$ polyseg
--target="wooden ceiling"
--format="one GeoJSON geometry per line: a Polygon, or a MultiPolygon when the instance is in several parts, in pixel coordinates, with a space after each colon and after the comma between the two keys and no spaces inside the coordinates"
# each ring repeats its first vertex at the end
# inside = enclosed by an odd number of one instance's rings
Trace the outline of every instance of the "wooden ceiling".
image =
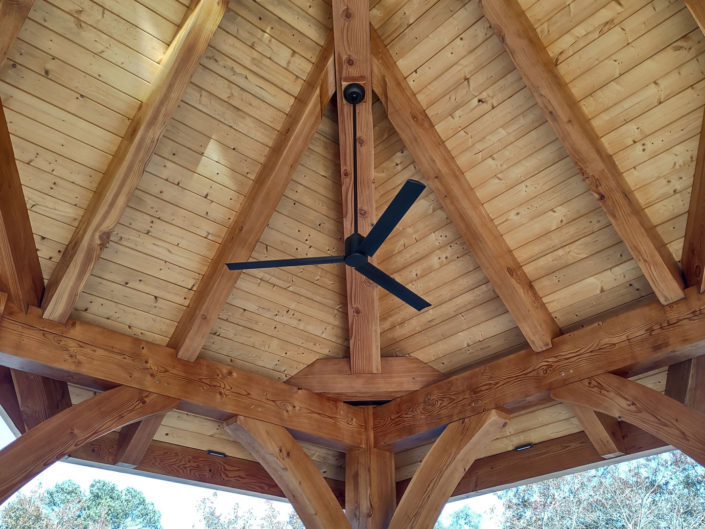
{"type": "MultiPolygon", "coordinates": [[[[705,14],[698,0],[483,0],[371,0],[368,67],[367,134],[362,214],[366,231],[409,177],[429,186],[378,252],[376,264],[433,304],[420,313],[338,264],[228,273],[224,262],[341,254],[350,228],[349,183],[340,174],[349,166],[347,116],[338,114],[342,63],[330,0],[253,1],[123,0],[1,0],[8,35],[0,72],[0,94],[44,282],[44,295],[22,305],[11,291],[6,320],[34,330],[121,353],[141,347],[160,358],[213,361],[202,373],[245,372],[307,388],[348,400],[386,400],[442,379],[459,391],[499,365],[522,371],[517,360],[589,339],[592,321],[613,321],[629,330],[639,314],[656,314],[661,305],[689,303],[694,314],[702,300],[684,295],[685,286],[703,290],[703,159],[697,159],[705,102],[705,14]]],[[[512,452],[516,446],[563,441],[573,448],[564,468],[588,463],[579,434],[586,426],[572,406],[532,397],[557,387],[538,383],[494,402],[497,408],[527,398],[498,437],[479,448],[481,459],[512,452]]],[[[253,456],[228,434],[221,420],[246,408],[209,400],[194,380],[190,403],[145,426],[145,450],[159,450],[163,443],[253,460],[253,456]]],[[[152,390],[138,379],[37,356],[31,360],[72,374],[70,392],[74,405],[117,383],[152,390]]],[[[599,362],[570,382],[609,371],[638,376],[638,383],[664,393],[669,363],[633,353],[608,367],[599,362]]],[[[293,416],[291,428],[305,433],[304,448],[327,478],[345,480],[345,462],[339,446],[320,446],[306,420],[293,416]]],[[[430,448],[420,442],[396,446],[396,479],[404,486],[430,448]]],[[[440,414],[400,436],[388,429],[388,445],[464,416],[426,402],[440,414]]],[[[482,490],[527,478],[518,463],[510,477],[494,483],[491,470],[455,493],[482,490]]],[[[624,430],[624,454],[664,445],[639,431],[624,430]]],[[[380,408],[379,422],[420,404],[413,393],[380,408]]],[[[103,437],[79,457],[114,462],[103,437]]],[[[345,446],[358,431],[336,433],[334,424],[327,435],[345,446]]],[[[548,455],[539,474],[560,470],[548,455]]],[[[691,332],[683,346],[699,342],[691,332]]]]}

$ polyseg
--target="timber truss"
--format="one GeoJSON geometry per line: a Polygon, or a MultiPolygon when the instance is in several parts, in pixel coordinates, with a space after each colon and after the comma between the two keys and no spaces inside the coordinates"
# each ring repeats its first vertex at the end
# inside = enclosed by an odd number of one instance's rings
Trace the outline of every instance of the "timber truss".
{"type": "MultiPolygon", "coordinates": [[[[619,314],[563,335],[485,210],[368,19],[368,0],[333,0],[334,29],[307,78],[241,208],[168,344],[160,345],[68,318],[76,299],[107,241],[227,7],[227,0],[198,0],[166,54],[151,92],[133,120],[48,285],[44,286],[5,117],[0,115],[0,402],[21,437],[0,453],[0,502],[53,462],[67,456],[288,498],[308,528],[430,528],[450,496],[482,491],[614,457],[672,445],[705,465],[705,364],[699,357],[705,352],[705,240],[705,142],[701,141],[682,260],[684,275],[633,198],[619,170],[579,108],[517,2],[482,2],[486,15],[569,153],[583,174],[660,300],[619,314]],[[346,237],[352,230],[351,183],[352,139],[347,136],[352,108],[341,103],[342,89],[349,81],[371,86],[385,106],[389,118],[531,347],[449,378],[406,358],[380,358],[378,310],[374,288],[348,270],[350,361],[321,361],[285,384],[197,356],[240,274],[225,271],[224,262],[248,260],[334,93],[338,96],[346,237]],[[479,459],[479,450],[511,423],[513,414],[553,399],[571,405],[585,432],[542,443],[524,452],[510,452],[479,459]],[[176,408],[222,420],[226,431],[246,448],[260,463],[233,458],[214,459],[205,453],[151,440],[165,413],[176,408]],[[345,452],[345,481],[324,478],[297,441],[307,440],[345,452]],[[394,452],[434,441],[411,480],[395,480],[394,452]],[[666,396],[628,378],[670,365],[666,396]],[[95,389],[99,394],[73,407],[67,396],[67,382],[95,389]],[[390,400],[378,406],[352,406],[349,400],[390,400]]],[[[368,230],[374,217],[371,100],[359,105],[361,230],[368,230]]],[[[3,61],[33,2],[4,1],[0,5],[0,51],[3,61]]],[[[686,1],[702,27],[705,16],[700,1],[686,1]]]]}

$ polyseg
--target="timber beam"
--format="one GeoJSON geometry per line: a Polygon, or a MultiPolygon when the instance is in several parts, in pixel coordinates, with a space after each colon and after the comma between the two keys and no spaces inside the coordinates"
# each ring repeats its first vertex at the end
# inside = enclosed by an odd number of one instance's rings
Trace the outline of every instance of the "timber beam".
{"type": "MultiPolygon", "coordinates": [[[[705,114],[704,114],[694,174],[682,253],[682,264],[687,286],[697,287],[701,293],[705,292],[705,114]]],[[[705,11],[703,4],[699,4],[701,10],[705,11]]]]}
{"type": "Polygon", "coordinates": [[[613,226],[624,242],[660,301],[665,304],[682,299],[684,286],[680,268],[634,195],[614,159],[607,150],[567,84],[558,71],[535,29],[517,0],[507,0],[500,2],[485,0],[482,5],[486,17],[497,34],[515,65],[562,144],[581,172],[587,184],[600,203],[613,226]]]}
{"type": "Polygon", "coordinates": [[[107,385],[125,385],[178,399],[201,408],[220,410],[230,415],[245,415],[288,427],[319,439],[324,443],[339,449],[351,446],[362,446],[365,436],[363,411],[339,401],[222,364],[200,359],[194,362],[178,359],[172,349],[71,319],[66,326],[42,318],[37,308],[31,308],[27,315],[8,303],[0,325],[0,365],[71,382],[85,378],[107,385]]]}
{"type": "Polygon", "coordinates": [[[446,378],[444,374],[414,357],[383,357],[381,361],[381,373],[353,373],[350,362],[347,358],[319,359],[309,365],[287,380],[287,384],[306,389],[345,401],[387,401],[446,378]]]}
{"type": "Polygon", "coordinates": [[[133,423],[122,428],[118,440],[117,452],[115,458],[115,465],[127,468],[134,468],[139,465],[164,418],[166,414],[162,413],[153,415],[141,421],[133,423]]]}
{"type": "Polygon", "coordinates": [[[580,405],[576,405],[571,407],[575,416],[578,420],[589,439],[600,456],[607,459],[617,457],[625,453],[623,437],[620,424],[617,418],[601,413],[580,405]]]}
{"type": "Polygon", "coordinates": [[[274,212],[314,134],[322,119],[323,113],[335,90],[333,57],[333,39],[331,33],[322,48],[269,150],[266,158],[249,189],[236,217],[224,237],[206,272],[201,279],[189,305],[177,325],[169,341],[169,346],[175,348],[180,359],[193,360],[197,358],[227,300],[240,277],[241,271],[229,271],[225,265],[229,262],[239,262],[248,260],[274,212]]]}
{"type": "Polygon", "coordinates": [[[538,353],[527,349],[405,395],[375,409],[375,442],[378,447],[386,447],[454,421],[493,409],[507,407],[512,410],[548,401],[548,392],[589,377],[611,372],[631,376],[705,354],[705,297],[692,288],[685,291],[685,300],[665,306],[656,302],[595,323],[555,339],[552,348],[538,353]]]}
{"type": "Polygon", "coordinates": [[[426,455],[401,498],[399,504],[389,525],[389,529],[427,529],[432,527],[456,486],[475,460],[479,451],[488,443],[494,439],[508,423],[510,417],[494,409],[483,414],[449,424],[426,455]]]}
{"type": "MultiPolygon", "coordinates": [[[[374,167],[374,155],[370,43],[369,0],[333,0],[332,7],[335,48],[336,88],[339,139],[344,238],[356,232],[367,234],[375,221],[374,167]],[[354,106],[345,100],[344,88],[351,83],[360,84],[365,90],[365,98],[354,106]],[[356,113],[357,138],[353,137],[353,111],[356,113]],[[357,142],[357,167],[354,167],[353,144],[357,142]],[[356,210],[354,198],[355,190],[359,194],[356,210]],[[353,176],[357,168],[357,190],[353,176]]],[[[346,275],[350,352],[350,366],[352,373],[379,373],[382,369],[381,362],[378,295],[376,285],[350,267],[345,266],[346,275]]]]}
{"type": "MultiPolygon", "coordinates": [[[[133,470],[138,473],[164,478],[177,479],[189,483],[194,483],[228,489],[234,492],[242,491],[276,497],[285,498],[284,493],[259,463],[245,459],[229,456],[223,457],[210,455],[206,451],[159,441],[151,441],[140,462],[133,470]]],[[[99,464],[109,466],[113,464],[117,458],[119,433],[110,433],[86,444],[80,448],[72,451],[68,456],[80,463],[99,464]]],[[[327,482],[341,505],[344,504],[345,485],[342,481],[326,478],[327,482]]]]}
{"type": "Polygon", "coordinates": [[[0,3],[0,67],[2,66],[8,54],[10,48],[14,42],[31,10],[34,0],[2,0],[0,3]]]}
{"type": "Polygon", "coordinates": [[[227,8],[228,0],[200,0],[191,12],[170,45],[161,63],[159,71],[151,87],[151,91],[138,110],[110,162],[87,208],[48,282],[42,303],[44,317],[59,322],[67,320],[84,285],[91,273],[141,178],[148,162],[205,51],[227,8]]]}
{"type": "MultiPolygon", "coordinates": [[[[16,163],[10,135],[1,100],[0,103],[0,176],[0,248],[0,291],[8,294],[9,301],[26,311],[29,305],[39,305],[44,287],[44,282],[19,174],[16,163]]],[[[2,2],[3,7],[9,2],[2,2]]]]}
{"type": "Polygon", "coordinates": [[[307,529],[351,529],[351,526],[332,491],[327,485],[322,475],[302,448],[285,428],[246,417],[239,416],[226,423],[225,429],[253,455],[282,489],[307,529]]]}
{"type": "Polygon", "coordinates": [[[685,4],[690,11],[694,18],[698,24],[702,32],[705,33],[705,3],[702,2],[702,0],[685,0],[685,4]]]}
{"type": "Polygon", "coordinates": [[[174,408],[178,404],[178,400],[128,387],[121,386],[99,395],[61,412],[40,424],[0,451],[0,466],[3,470],[0,480],[0,503],[2,503],[28,481],[52,464],[88,442],[114,429],[153,414],[174,408]]]}
{"type": "MultiPolygon", "coordinates": [[[[539,443],[520,451],[504,452],[477,460],[460,481],[453,492],[451,498],[483,495],[512,487],[605,465],[607,461],[597,453],[592,443],[583,431],[539,443]]],[[[661,440],[627,423],[622,423],[622,430],[624,445],[624,456],[609,460],[609,465],[629,458],[646,456],[667,449],[668,445],[661,440]]],[[[397,482],[397,497],[401,498],[403,493],[409,485],[410,479],[397,482]]]]}
{"type": "Polygon", "coordinates": [[[554,390],[550,393],[554,399],[576,405],[585,406],[631,423],[679,449],[699,463],[705,466],[705,415],[689,408],[677,401],[650,388],[616,375],[602,374],[554,390]]]}
{"type": "Polygon", "coordinates": [[[560,329],[526,275],[523,269],[440,136],[388,50],[375,30],[371,28],[373,63],[373,88],[386,108],[388,118],[394,127],[444,209],[500,298],[504,303],[532,348],[539,352],[551,347],[551,340],[560,334],[560,329]]]}

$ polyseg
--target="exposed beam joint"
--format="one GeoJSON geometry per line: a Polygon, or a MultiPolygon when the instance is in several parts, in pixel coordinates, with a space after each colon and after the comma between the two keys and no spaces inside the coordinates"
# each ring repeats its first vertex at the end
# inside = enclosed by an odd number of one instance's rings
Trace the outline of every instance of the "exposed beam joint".
{"type": "Polygon", "coordinates": [[[677,401],[652,389],[613,374],[602,374],[553,390],[550,396],[559,401],[585,406],[631,423],[679,449],[701,464],[705,466],[705,415],[689,408],[677,401]]]}
{"type": "Polygon", "coordinates": [[[331,33],[322,49],[276,137],[235,218],[201,280],[187,310],[183,314],[169,342],[169,346],[177,350],[178,357],[187,360],[195,360],[240,276],[240,271],[229,271],[224,264],[231,262],[248,261],[279,202],[314,134],[322,119],[323,113],[335,89],[332,77],[333,38],[331,33]]]}
{"type": "Polygon", "coordinates": [[[375,409],[375,441],[378,447],[386,447],[406,438],[414,436],[456,420],[478,414],[489,409],[509,407],[513,410],[546,401],[546,393],[551,390],[604,372],[615,372],[625,376],[631,376],[702,355],[705,351],[705,296],[698,293],[696,289],[687,289],[685,300],[666,306],[656,302],[596,323],[555,339],[553,347],[540,353],[525,350],[460,374],[398,398],[375,409]]]}
{"type": "Polygon", "coordinates": [[[17,37],[32,7],[34,0],[0,0],[0,67],[2,66],[9,52],[9,50],[17,37]]]}
{"type": "Polygon", "coordinates": [[[127,385],[178,399],[207,410],[217,409],[230,415],[244,415],[286,426],[319,439],[321,443],[339,449],[362,445],[365,439],[364,416],[362,411],[342,402],[219,363],[200,359],[196,363],[178,359],[173,349],[145,341],[83,322],[71,320],[65,325],[42,319],[37,308],[32,308],[26,315],[8,303],[4,317],[0,319],[0,365],[68,381],[87,379],[95,384],[127,385]]]}
{"type": "Polygon", "coordinates": [[[245,417],[237,417],[227,423],[225,429],[252,454],[269,473],[285,494],[303,522],[307,529],[351,529],[350,524],[333,493],[316,467],[308,456],[285,428],[245,417]]]}
{"type": "Polygon", "coordinates": [[[84,285],[99,258],[137,185],[152,154],[204,53],[227,7],[228,0],[201,0],[180,29],[166,52],[149,94],[138,110],[110,162],[87,208],[48,282],[42,305],[44,317],[62,323],[67,320],[84,285]]]}
{"type": "MultiPolygon", "coordinates": [[[[682,264],[687,286],[698,287],[701,293],[705,292],[705,165],[705,113],[704,115],[694,173],[682,254],[682,264]]],[[[699,9],[705,12],[705,5],[699,3],[699,9]]]]}
{"type": "Polygon", "coordinates": [[[495,290],[506,306],[532,348],[537,351],[545,350],[551,346],[551,340],[560,334],[558,326],[526,275],[524,271],[448,149],[376,31],[371,27],[373,63],[373,81],[374,89],[386,108],[388,117],[450,219],[461,235],[495,290]]]}
{"type": "Polygon", "coordinates": [[[3,470],[0,480],[0,504],[31,479],[47,467],[84,444],[114,429],[155,413],[174,408],[178,404],[177,400],[128,387],[121,386],[101,394],[63,411],[30,430],[0,452],[0,466],[3,470]]]}
{"type": "Polygon", "coordinates": [[[319,359],[303,369],[287,381],[288,384],[345,401],[387,401],[446,378],[444,374],[414,357],[386,357],[381,359],[381,373],[352,374],[350,360],[343,358],[319,359]]]}
{"type": "Polygon", "coordinates": [[[684,284],[678,264],[640,205],[613,158],[608,152],[580,105],[557,69],[532,24],[516,0],[500,2],[486,0],[482,3],[485,15],[499,37],[522,77],[566,150],[580,170],[587,184],[599,201],[613,226],[624,242],[657,296],[664,305],[683,298],[684,284]]]}
{"type": "Polygon", "coordinates": [[[495,438],[508,423],[509,417],[502,413],[492,410],[481,415],[449,424],[424,458],[403,495],[389,525],[389,529],[427,529],[433,526],[453,491],[467,470],[472,465],[481,449],[495,438]]]}

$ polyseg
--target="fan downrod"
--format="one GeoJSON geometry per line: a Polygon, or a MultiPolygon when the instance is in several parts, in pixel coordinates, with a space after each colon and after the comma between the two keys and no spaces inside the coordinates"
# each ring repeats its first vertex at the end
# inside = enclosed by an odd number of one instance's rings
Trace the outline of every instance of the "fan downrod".
{"type": "Polygon", "coordinates": [[[364,100],[365,96],[365,88],[361,84],[357,83],[352,83],[347,85],[344,89],[343,94],[345,100],[350,104],[355,105],[360,103],[364,100]]]}

